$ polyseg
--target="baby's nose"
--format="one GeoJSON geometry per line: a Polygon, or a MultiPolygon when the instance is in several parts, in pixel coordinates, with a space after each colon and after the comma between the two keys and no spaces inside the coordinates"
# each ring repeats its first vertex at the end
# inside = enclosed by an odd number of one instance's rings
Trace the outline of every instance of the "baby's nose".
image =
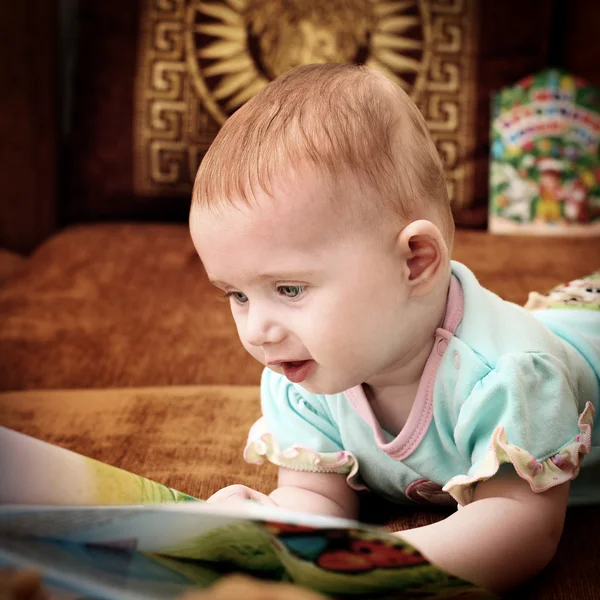
{"type": "Polygon", "coordinates": [[[276,343],[281,341],[285,335],[283,327],[272,318],[269,314],[262,311],[250,309],[247,319],[245,331],[246,341],[253,346],[262,346],[268,343],[276,343]]]}

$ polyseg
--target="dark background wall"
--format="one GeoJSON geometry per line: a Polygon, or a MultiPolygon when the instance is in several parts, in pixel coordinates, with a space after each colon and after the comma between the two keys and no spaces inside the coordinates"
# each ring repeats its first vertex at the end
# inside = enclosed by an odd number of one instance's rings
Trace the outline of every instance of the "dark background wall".
{"type": "Polygon", "coordinates": [[[58,20],[57,0],[31,0],[27,2],[0,1],[0,247],[26,252],[53,231],[56,226],[57,162],[59,89],[57,84],[58,20]]]}
{"type": "MultiPolygon", "coordinates": [[[[91,0],[30,0],[26,2],[0,2],[0,247],[26,254],[65,222],[58,199],[63,197],[65,190],[64,142],[70,131],[74,92],[73,85],[77,56],[78,15],[91,0]]],[[[554,0],[549,66],[562,67],[600,86],[600,0],[554,0]]],[[[511,36],[511,31],[493,31],[485,34],[511,36]]],[[[478,0],[484,5],[498,0],[478,0]]],[[[78,198],[70,198],[70,203],[77,202],[78,198]]],[[[527,3],[537,0],[522,0],[527,3]]]]}

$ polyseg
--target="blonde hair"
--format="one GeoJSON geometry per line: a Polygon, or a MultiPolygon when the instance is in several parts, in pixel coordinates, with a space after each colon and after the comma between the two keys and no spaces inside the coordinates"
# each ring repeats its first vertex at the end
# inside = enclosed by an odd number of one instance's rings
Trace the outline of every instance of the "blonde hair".
{"type": "Polygon", "coordinates": [[[278,175],[308,165],[338,181],[349,176],[358,184],[375,190],[378,202],[403,221],[425,218],[437,224],[451,248],[454,228],[442,164],[423,117],[407,94],[382,74],[364,66],[349,64],[316,64],[296,67],[273,81],[229,118],[219,132],[200,165],[195,181],[192,205],[214,206],[224,202],[251,202],[257,187],[270,195],[272,183],[278,175]]]}

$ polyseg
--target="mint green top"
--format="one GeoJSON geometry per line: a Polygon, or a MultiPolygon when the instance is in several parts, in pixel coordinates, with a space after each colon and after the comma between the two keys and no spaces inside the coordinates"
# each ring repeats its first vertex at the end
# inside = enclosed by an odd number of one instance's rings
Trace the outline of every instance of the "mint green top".
{"type": "Polygon", "coordinates": [[[445,322],[439,329],[411,411],[403,430],[395,437],[380,428],[361,386],[333,395],[315,395],[266,368],[261,384],[262,417],[252,428],[244,455],[247,461],[261,463],[265,458],[280,466],[307,471],[345,473],[353,488],[365,488],[394,502],[412,501],[441,504],[470,503],[475,483],[491,478],[504,463],[509,463],[536,493],[576,478],[582,465],[580,477],[571,484],[570,504],[594,503],[600,501],[600,432],[592,433],[594,413],[600,401],[600,311],[593,308],[550,308],[531,313],[483,288],[468,268],[454,261],[445,322]]]}

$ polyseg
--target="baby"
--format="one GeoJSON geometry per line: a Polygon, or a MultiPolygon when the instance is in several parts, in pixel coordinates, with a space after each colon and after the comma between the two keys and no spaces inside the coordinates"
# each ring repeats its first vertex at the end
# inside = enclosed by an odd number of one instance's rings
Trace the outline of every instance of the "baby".
{"type": "Polygon", "coordinates": [[[405,92],[381,74],[360,65],[327,64],[298,67],[274,81],[227,120],[201,164],[196,178],[190,217],[191,236],[210,280],[229,300],[241,342],[250,354],[266,366],[261,383],[262,418],[253,426],[243,458],[259,465],[265,458],[279,467],[278,487],[267,496],[239,484],[223,489],[208,500],[214,503],[251,499],[295,510],[356,518],[360,490],[366,489],[394,502],[426,501],[461,508],[439,523],[404,532],[400,535],[446,571],[501,593],[533,576],[551,560],[561,535],[567,502],[600,501],[600,478],[591,471],[570,488],[585,454],[591,468],[600,456],[600,435],[592,436],[593,415],[600,398],[600,313],[592,307],[555,306],[531,313],[483,289],[466,266],[450,260],[454,228],[442,166],[422,116],[405,92]]]}

